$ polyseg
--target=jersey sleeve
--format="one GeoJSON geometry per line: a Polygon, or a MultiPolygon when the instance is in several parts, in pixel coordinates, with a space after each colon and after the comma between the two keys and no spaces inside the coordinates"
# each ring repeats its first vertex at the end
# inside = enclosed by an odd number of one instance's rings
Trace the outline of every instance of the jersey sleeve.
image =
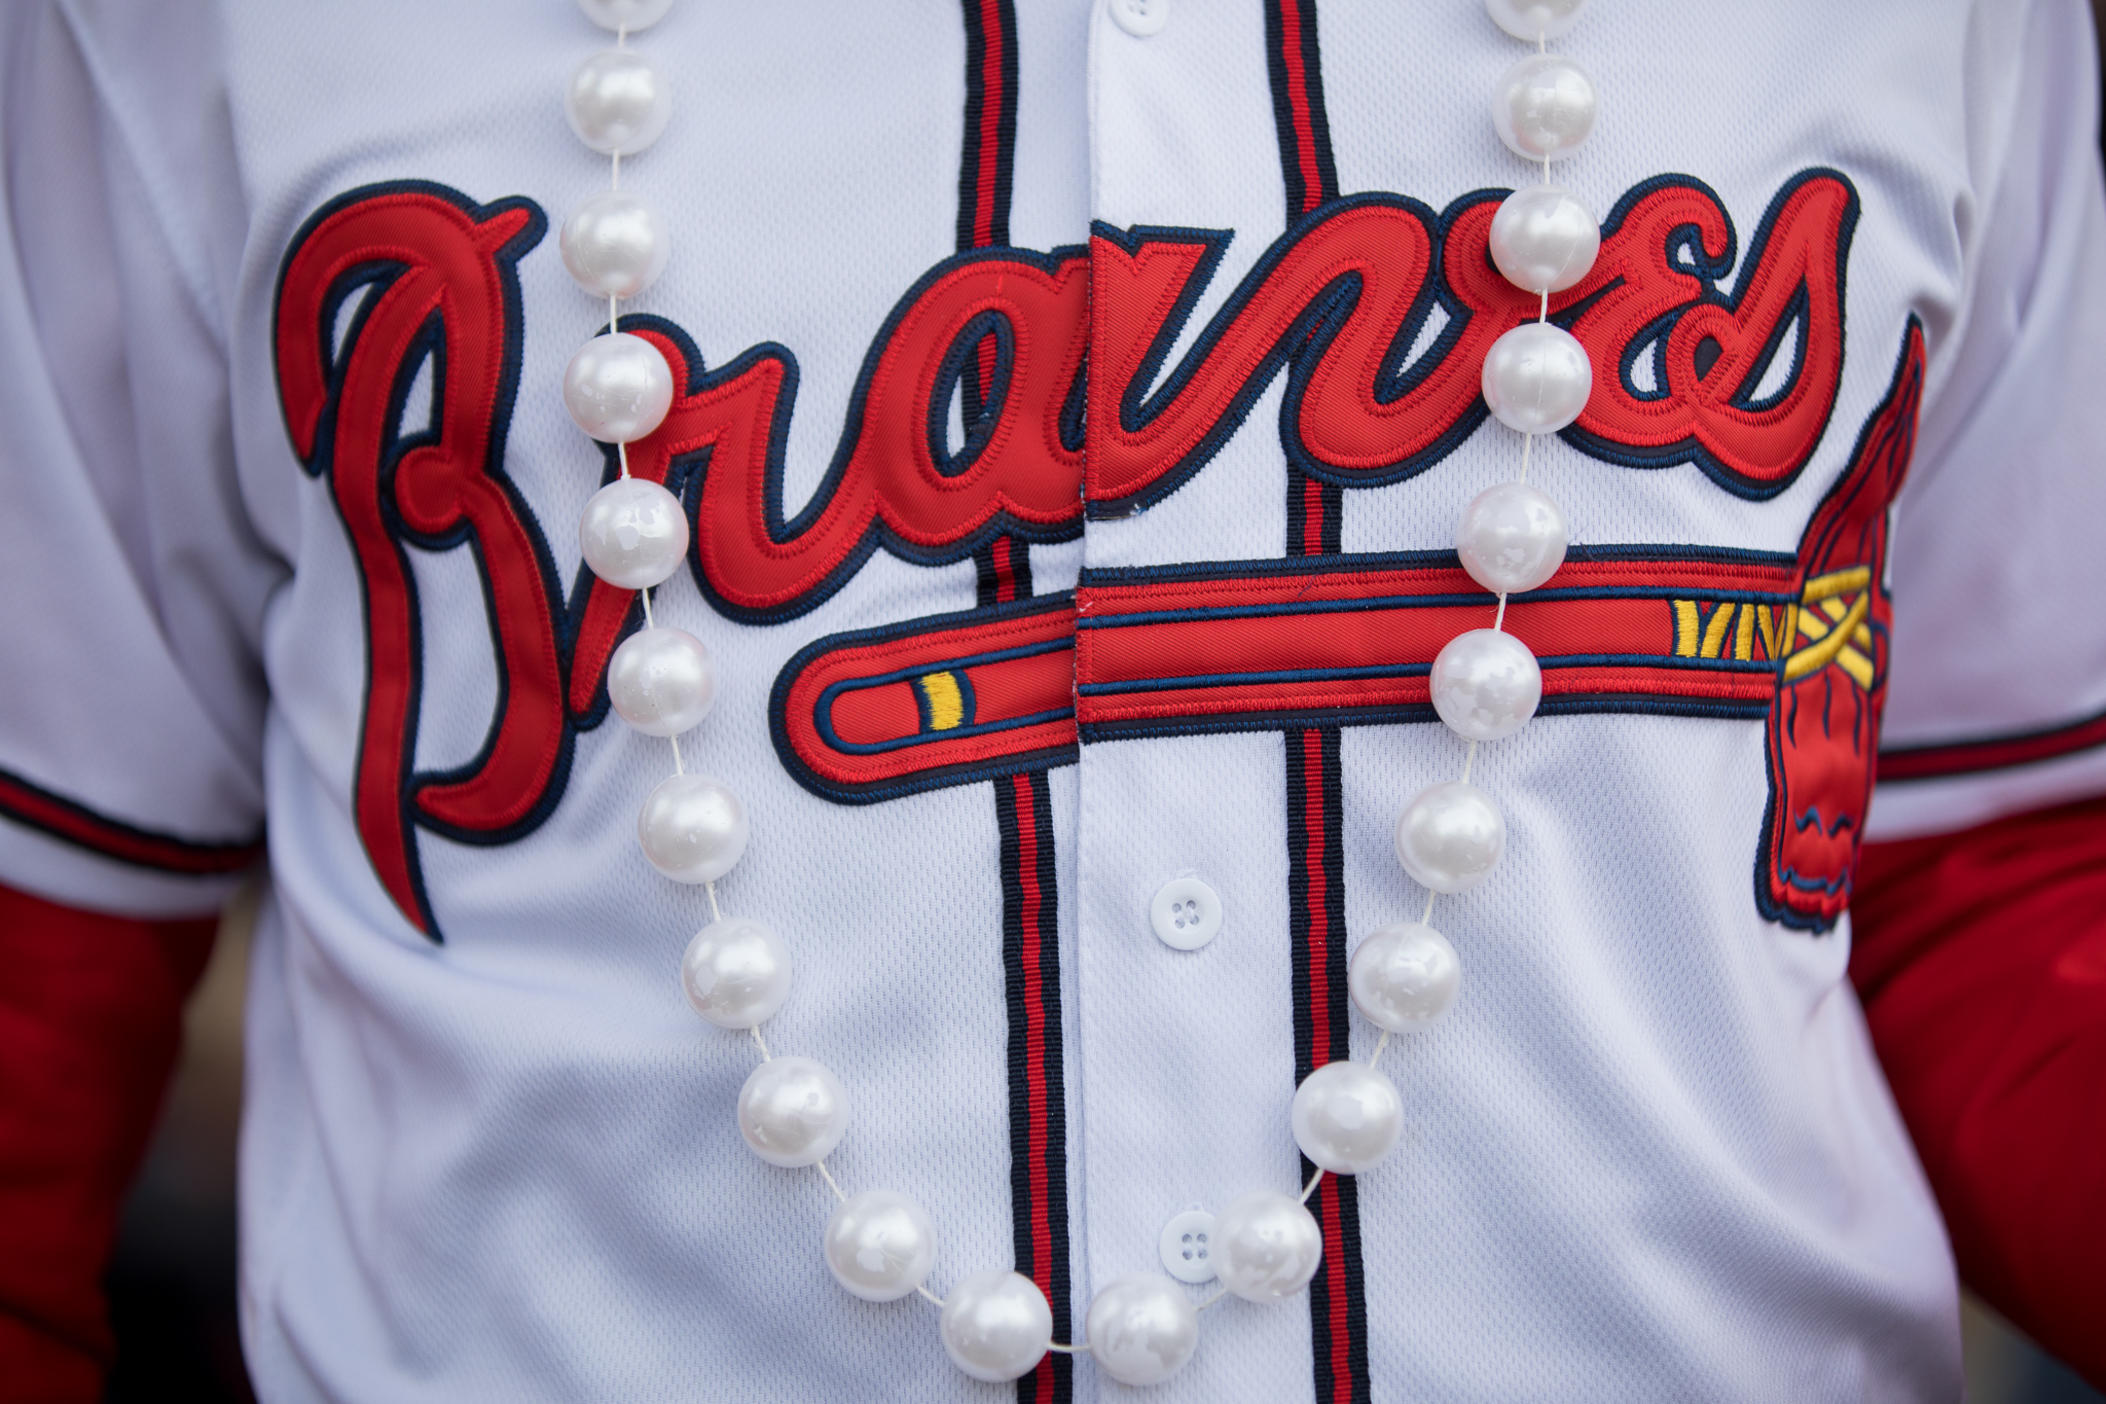
{"type": "Polygon", "coordinates": [[[236,480],[230,425],[224,307],[243,220],[222,89],[214,75],[217,38],[205,6],[192,0],[146,6],[25,0],[0,12],[0,139],[7,155],[0,236],[0,751],[0,882],[66,905],[150,917],[207,911],[260,855],[262,830],[260,625],[264,603],[283,570],[248,521],[236,480]]]}
{"type": "Polygon", "coordinates": [[[2014,815],[1969,830],[1867,845],[1853,896],[1851,970],[1881,1062],[1941,1208],[1962,1279],[2015,1324],[2095,1385],[2105,1385],[2106,1255],[2106,1128],[2094,1111],[2106,1066],[2106,949],[2106,798],[2014,815]]]}
{"type": "Polygon", "coordinates": [[[2098,80],[2090,14],[2078,0],[2040,0],[2022,8],[1985,0],[1977,24],[2017,29],[1999,77],[1975,76],[1967,98],[1974,199],[1947,213],[1966,262],[1962,298],[1941,330],[1931,318],[1934,359],[1913,474],[1898,502],[1892,558],[1894,621],[1887,709],[1869,837],[1892,838],[1955,830],[2011,813],[2106,791],[2106,453],[2106,217],[2098,145],[2098,80]]]}

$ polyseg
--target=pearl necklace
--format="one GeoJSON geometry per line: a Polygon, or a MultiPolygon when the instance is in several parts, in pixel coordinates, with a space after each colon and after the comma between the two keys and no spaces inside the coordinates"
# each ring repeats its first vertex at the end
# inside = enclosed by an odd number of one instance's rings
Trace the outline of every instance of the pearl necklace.
{"type": "Polygon", "coordinates": [[[722,781],[687,771],[678,738],[706,718],[715,696],[715,665],[700,639],[655,620],[651,592],[679,569],[690,543],[681,503],[662,485],[630,476],[627,446],[658,428],[674,399],[672,371],[652,342],[620,330],[620,303],[648,288],[668,260],[668,229],[652,207],[620,187],[621,161],[653,144],[670,119],[670,88],[656,65],[627,41],[665,16],[673,0],[578,0],[581,10],[617,40],[575,70],[564,105],[575,134],[610,160],[610,185],[566,218],[559,240],[564,263],[582,290],[608,301],[608,326],[569,361],[562,394],[571,416],[592,439],[616,445],[619,476],[592,495],[579,525],[582,557],[598,579],[639,593],[646,625],[615,650],[606,677],[611,706],[635,730],[669,740],[674,771],[646,797],[637,826],[645,857],[668,879],[705,888],[712,918],[688,944],[679,973],[686,1000],[710,1024],[750,1035],[762,1059],[737,1097],[737,1127],[752,1152],[773,1166],[815,1168],[838,1202],[821,1240],[828,1269],[850,1294],[874,1302],[919,1295],[938,1307],[942,1347],[965,1374],[991,1383],[1020,1379],[1050,1351],[1091,1355],[1114,1381],[1157,1384],[1181,1370],[1198,1346],[1200,1313],[1229,1296],[1272,1304],[1301,1292],[1320,1265],[1323,1235],[1306,1205],[1324,1174],[1353,1175],[1383,1161],[1402,1134],[1402,1098],[1378,1065],[1392,1035],[1430,1029],[1454,1003],[1462,973],[1455,947],[1429,923],[1437,896],[1464,892],[1486,878],[1504,851],[1504,820],[1489,795],[1469,781],[1479,745],[1512,735],[1532,718],[1541,697],[1541,671],[1530,649],[1502,629],[1509,595],[1540,587],[1563,563],[1568,535],[1560,508],[1527,481],[1535,436],[1559,432],[1578,417],[1592,388],[1591,361],[1573,335],[1549,321],[1549,298],[1586,278],[1600,247],[1599,223],[1577,196],[1548,184],[1551,159],[1572,153],[1592,130],[1597,98],[1586,72],[1546,48],[1575,24],[1586,0],[1483,0],[1498,27],[1538,48],[1500,79],[1491,113],[1509,149],[1543,169],[1544,183],[1508,196],[1490,225],[1490,254],[1503,277],[1539,297],[1539,318],[1499,337],[1486,356],[1481,389],[1494,417],[1523,436],[1519,478],[1484,491],[1463,512],[1456,543],[1463,568],[1498,599],[1491,626],[1460,633],[1437,654],[1428,685],[1440,720],[1470,743],[1459,780],[1431,785],[1410,801],[1396,824],[1395,851],[1406,872],[1428,890],[1421,917],[1371,932],[1348,962],[1352,1002],[1383,1033],[1366,1062],[1334,1061],[1309,1074],[1292,1097],[1292,1138],[1317,1170],[1297,1194],[1265,1189],[1242,1194],[1215,1218],[1209,1249],[1221,1286],[1200,1301],[1167,1275],[1133,1274],[1099,1289],[1086,1312],[1084,1341],[1054,1343],[1050,1303],[1031,1279],[999,1267],[968,1276],[941,1297],[926,1284],[936,1256],[936,1228],[923,1206],[895,1191],[844,1192],[825,1163],[848,1129],[849,1095],[832,1073],[812,1058],[773,1055],[760,1028],[789,997],[792,963],[786,944],[763,922],[722,913],[715,885],[740,861],[750,834],[743,804],[722,781]]]}

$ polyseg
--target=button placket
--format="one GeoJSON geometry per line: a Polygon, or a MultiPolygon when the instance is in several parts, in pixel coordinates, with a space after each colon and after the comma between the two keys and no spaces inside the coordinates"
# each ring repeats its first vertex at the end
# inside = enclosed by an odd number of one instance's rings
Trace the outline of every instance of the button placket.
{"type": "MultiPolygon", "coordinates": [[[[1147,737],[1129,747],[1085,726],[1078,760],[1083,821],[1078,839],[1079,1061],[1083,1067],[1081,1194],[1093,1302],[1136,1271],[1197,1304],[1217,1280],[1211,1204],[1228,1202],[1252,1184],[1295,1184],[1292,1138],[1281,1134],[1291,1081],[1251,1085],[1241,1073],[1251,1063],[1293,1068],[1291,999],[1263,937],[1288,925],[1286,884],[1269,881],[1285,848],[1277,735],[1147,737]],[[1215,951],[1229,898],[1236,900],[1235,948],[1215,951]],[[1161,1186],[1163,1197],[1133,1193],[1139,1183],[1161,1186]]],[[[1218,159],[1225,129],[1245,115],[1271,116],[1261,71],[1229,102],[1209,78],[1228,16],[1179,9],[1175,32],[1151,22],[1146,43],[1115,0],[1107,0],[1091,49],[1093,215],[1122,230],[1173,214],[1215,228],[1254,227],[1277,217],[1278,195],[1250,196],[1231,162],[1197,172],[1183,160],[1198,129],[1210,136],[1199,148],[1218,159]]],[[[1263,557],[1283,529],[1225,508],[1226,491],[1172,494],[1142,511],[1114,501],[1086,520],[1077,614],[1087,620],[1095,597],[1120,569],[1150,570],[1190,559],[1263,557]]],[[[1292,1311],[1237,1325],[1236,1365],[1194,1360],[1203,1373],[1227,1369],[1243,1384],[1255,1373],[1264,1397],[1293,1397],[1296,1351],[1309,1329],[1292,1311]]],[[[1252,442],[1213,466],[1216,479],[1263,480],[1265,504],[1277,497],[1278,464],[1252,442]]],[[[1105,415],[1085,427],[1096,451],[1117,452],[1105,415]]],[[[1092,641],[1078,628],[1078,686],[1092,641]]],[[[1273,140],[1270,122],[1250,122],[1249,138],[1273,140]]],[[[1116,254],[1109,240],[1092,247],[1099,264],[1116,254]]],[[[1096,285],[1124,287],[1097,267],[1096,285]]],[[[1101,321],[1113,304],[1097,301],[1090,315],[1101,321]]],[[[1116,479],[1091,486],[1117,496],[1116,479]]]]}

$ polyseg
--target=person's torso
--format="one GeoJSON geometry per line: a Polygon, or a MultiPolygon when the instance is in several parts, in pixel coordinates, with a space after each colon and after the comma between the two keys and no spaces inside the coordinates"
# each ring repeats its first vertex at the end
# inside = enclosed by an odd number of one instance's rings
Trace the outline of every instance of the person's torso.
{"type": "MultiPolygon", "coordinates": [[[[1367,931],[1420,913],[1391,839],[1403,803],[1465,762],[1428,703],[1427,664],[1493,607],[1452,555],[1463,505],[1519,468],[1520,438],[1486,417],[1477,377],[1488,340],[1538,311],[1486,263],[1486,225],[1503,191],[1539,178],[1493,134],[1488,95],[1521,47],[1467,0],[1431,4],[1177,1],[1159,33],[1134,35],[1092,3],[682,4],[632,42],[673,77],[672,124],[620,177],[668,219],[673,259],[622,322],[661,341],[681,389],[665,430],[630,451],[690,512],[694,553],[653,604],[716,656],[719,697],[685,757],[744,798],[753,840],[719,895],[791,945],[797,980],[770,1042],[826,1061],[854,1098],[835,1176],[927,1203],[941,1235],[935,1286],[1011,1263],[1048,1286],[1067,1340],[1095,1283],[1150,1269],[1172,1215],[1299,1179],[1286,1108],[1301,1075],[1375,1042],[1345,1002],[1344,957],[1367,931]],[[1220,896],[1220,933],[1196,951],[1157,939],[1150,902],[1188,873],[1220,896]]],[[[1437,911],[1466,971],[1454,1013],[1385,1053],[1409,1126],[1391,1161],[1314,1197],[1330,1253],[1305,1301],[1217,1307],[1166,1399],[1939,1399],[1956,1390],[1955,1284],[1937,1216],[1878,1076],[1845,975],[1847,873],[1864,820],[1887,660],[1886,510],[1908,468],[1926,346],[1960,299],[1966,6],[1597,4],[1558,48],[1588,66],[1603,97],[1595,136],[1553,172],[1604,220],[1598,271],[1551,310],[1595,354],[1595,395],[1571,432],[1536,442],[1530,476],[1569,517],[1567,565],[1506,618],[1544,663],[1539,719],[1473,761],[1508,823],[1499,871],[1437,911]]],[[[634,815],[669,756],[608,712],[604,667],[636,604],[582,568],[574,523],[614,463],[570,422],[557,389],[566,360],[607,318],[564,272],[555,230],[608,170],[565,126],[563,82],[605,37],[567,1],[227,6],[231,96],[252,225],[235,315],[237,444],[252,517],[295,567],[266,627],[273,902],[256,968],[246,1160],[246,1337],[266,1399],[980,1398],[945,1361],[925,1302],[870,1306],[837,1290],[819,1255],[825,1188],[746,1153],[731,1111],[754,1050],[686,1009],[675,970],[708,903],[646,865],[634,815]]],[[[1099,1397],[1092,1366],[1061,1360],[1023,1398],[1099,1397]]]]}

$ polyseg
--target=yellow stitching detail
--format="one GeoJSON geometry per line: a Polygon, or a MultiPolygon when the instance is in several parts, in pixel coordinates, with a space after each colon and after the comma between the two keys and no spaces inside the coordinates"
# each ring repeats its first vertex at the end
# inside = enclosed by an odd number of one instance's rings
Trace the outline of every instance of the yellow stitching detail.
{"type": "Polygon", "coordinates": [[[1733,604],[1721,603],[1716,605],[1705,629],[1700,651],[1702,657],[1714,659],[1721,657],[1725,638],[1737,609],[1733,604]]]}
{"type": "Polygon", "coordinates": [[[956,728],[964,720],[964,699],[956,675],[950,671],[924,675],[917,680],[927,704],[930,730],[941,731],[956,728]]]}
{"type": "Polygon", "coordinates": [[[1674,657],[1697,657],[1698,630],[1699,618],[1695,600],[1672,600],[1675,625],[1674,657]]]}

